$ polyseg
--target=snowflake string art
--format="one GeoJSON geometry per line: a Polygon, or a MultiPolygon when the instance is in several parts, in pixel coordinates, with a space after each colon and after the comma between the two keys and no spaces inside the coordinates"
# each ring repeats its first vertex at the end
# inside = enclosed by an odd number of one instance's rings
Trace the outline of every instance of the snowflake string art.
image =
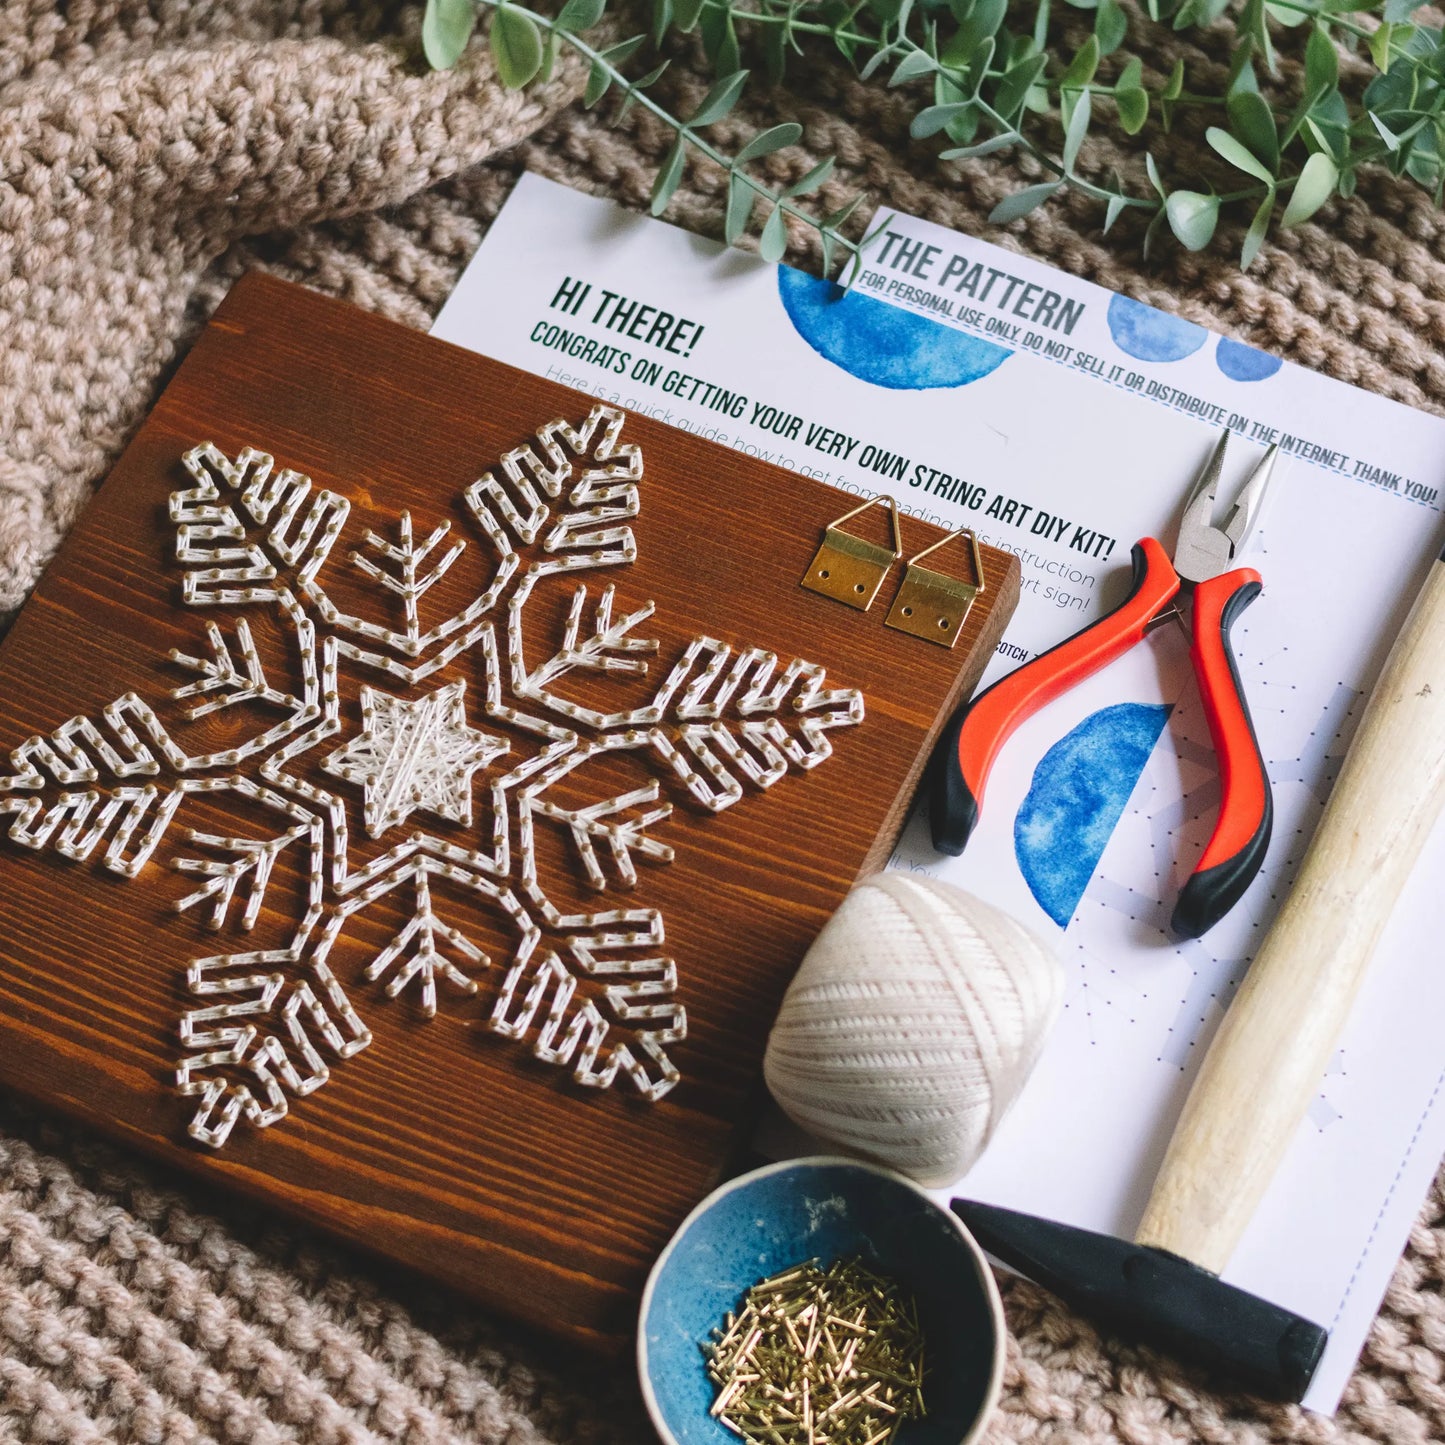
{"type": "Polygon", "coordinates": [[[488,989],[489,1001],[469,1004],[485,1028],[595,1088],[625,1080],[646,1100],[660,1100],[681,1077],[668,1049],[687,1035],[660,911],[645,907],[577,907],[538,867],[543,833],[553,834],[581,896],[638,884],[638,863],[668,864],[674,850],[658,836],[672,811],[663,787],[714,813],[830,756],[829,731],[861,722],[865,704],[856,689],[829,689],[821,666],[699,636],[685,642],[664,672],[650,673],[659,644],[639,633],[655,606],[621,613],[609,584],[588,610],[588,583],[579,580],[557,616],[535,609],[545,580],[633,563],[643,456],[620,440],[623,414],[598,405],[579,427],[553,420],[462,492],[465,537],[444,520],[420,540],[404,511],[390,540],[370,531],[345,562],[332,558],[352,504],[250,447],[232,459],[207,442],[182,458],[190,483],[169,499],[184,604],[231,612],[230,630],[208,621],[206,656],[170,653],[196,679],[172,690],[188,721],[171,727],[134,691],[15,748],[0,787],[0,812],[13,842],[134,879],[160,851],[193,887],[174,906],[222,931],[249,933],[263,916],[282,915],[283,946],[217,952],[188,963],[176,1088],[194,1103],[188,1133],[203,1145],[223,1146],[239,1120],[269,1127],[373,1040],[353,995],[363,983],[412,1000],[423,1019],[488,989]],[[626,763],[643,780],[584,802],[577,782],[626,763]],[[453,564],[471,547],[481,548],[480,586],[459,591],[453,564]],[[477,918],[505,931],[508,951],[495,959],[475,941],[477,918]],[[200,751],[182,745],[225,715],[228,745],[200,751]],[[373,911],[382,900],[403,905],[403,924],[388,941],[373,911]],[[346,608],[353,594],[387,601],[388,623],[346,608]],[[530,658],[527,641],[545,622],[555,648],[530,658]],[[370,959],[357,970],[338,963],[340,939],[370,959]],[[228,832],[176,821],[188,807],[192,822],[226,816],[228,832]],[[619,682],[642,690],[621,706],[619,682]]]}

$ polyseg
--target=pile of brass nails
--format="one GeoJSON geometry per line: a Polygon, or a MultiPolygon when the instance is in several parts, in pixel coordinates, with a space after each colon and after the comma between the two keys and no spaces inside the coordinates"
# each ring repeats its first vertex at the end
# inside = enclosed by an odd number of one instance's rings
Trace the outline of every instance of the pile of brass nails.
{"type": "Polygon", "coordinates": [[[728,1313],[723,1324],[702,1347],[710,1377],[719,1390],[710,1413],[739,1436],[773,1445],[887,1445],[907,1419],[923,1416],[923,1341],[914,1300],[895,1283],[875,1274],[854,1256],[823,1268],[813,1259],[765,1279],[750,1289],[738,1314],[728,1313]]]}

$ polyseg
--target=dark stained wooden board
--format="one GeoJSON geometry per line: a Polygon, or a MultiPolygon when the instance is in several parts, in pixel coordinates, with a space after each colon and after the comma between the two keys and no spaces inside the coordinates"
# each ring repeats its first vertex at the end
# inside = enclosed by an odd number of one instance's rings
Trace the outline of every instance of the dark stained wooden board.
{"type": "MultiPolygon", "coordinates": [[[[1018,595],[1017,559],[985,548],[987,586],[953,652],[888,629],[883,622],[902,572],[896,567],[867,614],[799,588],[824,526],[858,499],[633,414],[620,438],[643,450],[635,563],[544,582],[524,615],[529,659],[555,650],[573,586],[615,584],[617,613],[657,604],[637,633],[659,641],[646,678],[578,682],[576,699],[636,706],[697,636],[824,665],[830,686],[862,689],[866,720],[831,733],[833,756],[713,815],[664,774],[661,795],[675,810],[653,833],[676,851],[670,865],[640,861],[635,889],[591,894],[558,828],[538,843],[543,882],[570,908],[635,907],[661,910],[689,1034],[669,1049],[683,1080],[656,1104],[621,1085],[593,1090],[484,1027],[510,939],[467,895],[438,884],[437,909],[493,955],[474,998],[441,990],[438,1016],[426,1020],[410,991],[392,1000],[360,971],[410,915],[410,892],[391,893],[345,928],[330,961],[374,1040],[269,1129],[241,1123],[218,1152],[186,1138],[192,1104],[173,1089],[188,961],[213,953],[286,947],[302,911],[305,880],[294,851],[283,853],[253,934],[208,930],[202,910],[173,910],[195,883],[169,866],[177,856],[202,856],[181,827],[259,837],[267,816],[234,798],[190,798],[137,879],[12,843],[0,814],[0,1085],[63,1111],[167,1163],[294,1214],[553,1332],[608,1350],[628,1339],[645,1270],[680,1219],[728,1168],[760,1096],[760,1060],[773,1013],[802,953],[852,883],[887,858],[938,729],[991,655],[1018,595]]],[[[183,607],[168,496],[189,484],[180,457],[207,439],[231,457],[250,444],[352,501],[350,517],[321,574],[339,604],[394,625],[396,599],[370,588],[350,560],[369,528],[395,539],[399,512],[410,509],[419,537],[444,520],[468,549],[421,604],[423,620],[450,614],[484,586],[492,555],[460,492],[554,416],[581,423],[592,399],[298,288],[253,275],[232,290],[0,645],[0,754],[133,690],[151,704],[176,743],[193,755],[237,744],[285,714],[251,703],[191,723],[171,690],[193,680],[167,653],[207,654],[205,624],[248,620],[270,675],[295,682],[295,649],[271,606],[183,607]]],[[[465,847],[469,830],[419,814],[375,843],[361,832],[361,787],[321,773],[315,763],[358,733],[360,686],[412,697],[465,675],[469,724],[506,736],[516,758],[529,739],[480,717],[486,669],[473,653],[415,687],[343,661],[339,733],[296,765],[345,801],[357,860],[381,854],[415,824],[465,847]]],[[[635,763],[608,759],[560,788],[575,806],[646,779],[635,763]]],[[[484,769],[473,778],[473,830],[491,827],[484,769]]],[[[905,548],[917,552],[941,532],[905,517],[905,548]]]]}

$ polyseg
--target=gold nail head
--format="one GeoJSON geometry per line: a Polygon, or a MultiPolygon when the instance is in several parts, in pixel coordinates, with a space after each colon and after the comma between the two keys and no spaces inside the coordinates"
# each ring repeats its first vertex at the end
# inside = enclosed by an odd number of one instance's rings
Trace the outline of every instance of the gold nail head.
{"type": "Polygon", "coordinates": [[[770,1445],[870,1445],[892,1440],[903,1421],[923,1415],[924,1354],[915,1301],[895,1284],[853,1258],[842,1258],[824,1269],[812,1259],[758,1282],[703,1346],[708,1376],[718,1390],[710,1413],[743,1439],[770,1445]]]}

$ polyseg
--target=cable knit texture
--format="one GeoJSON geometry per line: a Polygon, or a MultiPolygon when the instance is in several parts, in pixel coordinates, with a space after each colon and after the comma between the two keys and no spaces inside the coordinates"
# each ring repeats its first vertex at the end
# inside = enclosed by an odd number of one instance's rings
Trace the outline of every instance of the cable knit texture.
{"type": "MultiPolygon", "coordinates": [[[[430,75],[416,62],[420,9],[361,0],[0,0],[0,624],[17,607],[217,300],[244,269],[262,267],[417,327],[427,326],[523,166],[640,208],[671,136],[637,109],[616,130],[575,104],[582,76],[564,63],[554,81],[523,96],[502,92],[479,43],[452,74],[430,75]]],[[[204,1196],[12,1101],[0,1101],[0,1440],[191,1442],[645,1442],[649,1433],[626,1367],[609,1372],[226,1198],[204,1196]]],[[[1138,261],[1138,231],[1099,236],[1097,211],[1070,197],[990,239],[1409,404],[1445,413],[1445,219],[1417,189],[1366,175],[1356,196],[1269,245],[1248,275],[1226,258],[1170,250],[1149,268],[1138,261]]],[[[1445,1196],[1436,1182],[1336,1421],[1214,1392],[1206,1378],[1107,1338],[1025,1283],[1005,1288],[1010,1327],[1005,1399],[989,1441],[1089,1445],[1423,1442],[1445,1438],[1445,1196]]],[[[805,144],[762,163],[773,181],[797,179],[825,149],[841,161],[821,200],[837,206],[853,191],[974,233],[999,197],[1039,176],[1028,164],[940,165],[908,137],[909,99],[814,56],[786,92],[757,98],[714,132],[731,145],[762,123],[799,120],[805,144]]],[[[1201,89],[1222,82],[1227,56],[1222,32],[1182,40],[1165,32],[1145,39],[1146,76],[1158,82],[1184,52],[1201,89]]],[[[723,178],[691,163],[668,218],[714,236],[721,229],[723,178]]],[[[1081,154],[1085,169],[1140,179],[1137,145],[1101,130],[1081,154]]],[[[1202,120],[1184,116],[1175,135],[1150,141],[1178,176],[1203,165],[1202,120]]],[[[674,106],[696,105],[707,86],[684,47],[659,92],[674,106]]]]}

